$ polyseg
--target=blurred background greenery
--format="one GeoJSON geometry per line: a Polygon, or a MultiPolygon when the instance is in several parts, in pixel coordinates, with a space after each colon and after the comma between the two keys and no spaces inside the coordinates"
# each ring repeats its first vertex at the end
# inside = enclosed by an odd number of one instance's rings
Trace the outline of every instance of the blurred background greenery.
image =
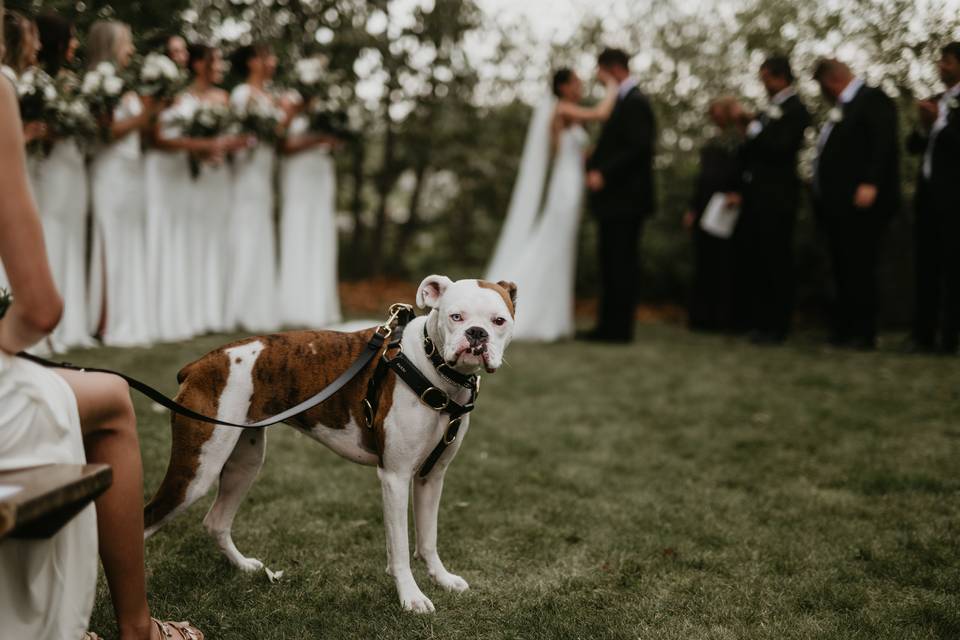
{"type": "MultiPolygon", "coordinates": [[[[595,54],[606,45],[619,46],[634,54],[634,69],[655,104],[661,129],[658,160],[659,212],[644,231],[642,296],[646,301],[682,303],[686,299],[691,268],[690,245],[680,223],[696,168],[698,147],[710,133],[703,113],[709,100],[721,94],[737,94],[755,106],[764,102],[756,71],[764,56],[774,52],[790,54],[807,103],[822,115],[824,110],[809,73],[816,57],[834,54],[899,100],[903,138],[914,122],[913,100],[938,90],[934,65],[939,46],[956,37],[960,23],[957,0],[757,0],[659,1],[609,0],[605,2],[530,0],[526,13],[508,12],[502,0],[101,0],[8,0],[8,7],[52,8],[75,17],[81,32],[98,17],[114,17],[130,23],[142,43],[167,32],[181,32],[191,40],[218,41],[225,49],[257,39],[271,42],[287,70],[291,60],[312,52],[326,55],[337,78],[337,96],[363,135],[338,156],[342,276],[348,279],[382,276],[405,278],[438,271],[471,276],[483,271],[507,206],[532,105],[547,92],[551,70],[566,64],[591,79],[595,54]]],[[[905,213],[893,221],[883,262],[883,316],[887,325],[901,325],[910,318],[912,302],[911,209],[916,160],[904,157],[905,213]]],[[[797,234],[798,306],[810,319],[822,315],[829,295],[828,264],[808,206],[804,206],[797,234]]],[[[578,290],[583,297],[593,296],[596,285],[592,226],[587,215],[582,236],[578,290]]]]}

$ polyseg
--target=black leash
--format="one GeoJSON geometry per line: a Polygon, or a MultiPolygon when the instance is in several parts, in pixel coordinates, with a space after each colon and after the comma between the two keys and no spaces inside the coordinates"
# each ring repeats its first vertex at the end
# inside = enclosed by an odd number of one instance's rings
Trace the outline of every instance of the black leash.
{"type": "Polygon", "coordinates": [[[395,331],[402,331],[404,326],[413,316],[411,308],[406,305],[394,305],[391,309],[391,315],[387,322],[377,328],[364,350],[351,366],[329,385],[316,394],[293,407],[266,419],[249,423],[236,423],[201,414],[179,403],[147,384],[120,372],[94,367],[83,367],[64,362],[53,362],[22,351],[17,356],[45,367],[66,369],[75,371],[110,374],[121,378],[132,388],[173,412],[191,419],[216,425],[240,428],[265,428],[288,420],[317,406],[335,394],[361,373],[378,354],[387,338],[395,331]],[[391,326],[397,321],[396,328],[391,326]]]}

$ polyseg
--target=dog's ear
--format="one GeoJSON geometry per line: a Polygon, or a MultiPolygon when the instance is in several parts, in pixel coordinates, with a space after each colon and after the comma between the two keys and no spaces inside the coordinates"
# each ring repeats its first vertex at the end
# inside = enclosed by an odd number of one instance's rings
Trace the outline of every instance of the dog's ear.
{"type": "Polygon", "coordinates": [[[454,283],[446,276],[440,275],[431,275],[424,279],[419,286],[416,298],[417,307],[423,308],[428,307],[435,310],[439,305],[439,301],[448,287],[454,283]]]}
{"type": "Polygon", "coordinates": [[[517,291],[518,289],[516,284],[512,282],[508,281],[498,281],[497,284],[507,291],[511,302],[514,305],[516,305],[517,299],[517,291]]]}

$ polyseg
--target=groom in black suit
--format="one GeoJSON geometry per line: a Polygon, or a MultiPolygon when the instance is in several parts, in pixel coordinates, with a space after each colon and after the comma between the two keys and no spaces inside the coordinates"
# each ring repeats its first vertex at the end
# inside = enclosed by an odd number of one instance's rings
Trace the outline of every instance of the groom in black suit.
{"type": "Polygon", "coordinates": [[[600,264],[601,291],[597,328],[584,337],[591,340],[610,342],[628,342],[632,339],[639,257],[639,239],[643,220],[653,212],[654,204],[653,161],[656,132],[654,115],[650,103],[637,87],[637,81],[630,76],[628,54],[618,49],[605,49],[598,58],[598,69],[614,78],[621,84],[617,104],[603,129],[595,150],[588,160],[586,181],[589,192],[589,204],[598,221],[598,257],[600,264]]]}
{"type": "Polygon", "coordinates": [[[877,286],[878,253],[883,231],[890,217],[899,211],[901,204],[899,165],[898,119],[895,103],[879,88],[868,86],[843,63],[832,58],[817,63],[814,75],[825,97],[833,106],[819,136],[813,186],[817,214],[829,240],[836,286],[836,306],[832,341],[834,345],[873,350],[876,342],[877,286]]]}

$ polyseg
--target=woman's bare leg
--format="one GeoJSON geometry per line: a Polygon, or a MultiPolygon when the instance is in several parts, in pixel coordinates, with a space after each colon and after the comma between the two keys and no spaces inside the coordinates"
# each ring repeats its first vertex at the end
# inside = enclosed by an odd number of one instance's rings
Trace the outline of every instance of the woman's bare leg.
{"type": "Polygon", "coordinates": [[[70,385],[76,397],[87,458],[90,463],[108,463],[113,469],[113,484],[96,502],[100,558],[103,564],[120,633],[121,640],[143,640],[160,637],[156,628],[151,624],[145,586],[143,500],[143,473],[136,427],[136,418],[126,383],[116,376],[63,370],[56,370],[70,385]]]}

